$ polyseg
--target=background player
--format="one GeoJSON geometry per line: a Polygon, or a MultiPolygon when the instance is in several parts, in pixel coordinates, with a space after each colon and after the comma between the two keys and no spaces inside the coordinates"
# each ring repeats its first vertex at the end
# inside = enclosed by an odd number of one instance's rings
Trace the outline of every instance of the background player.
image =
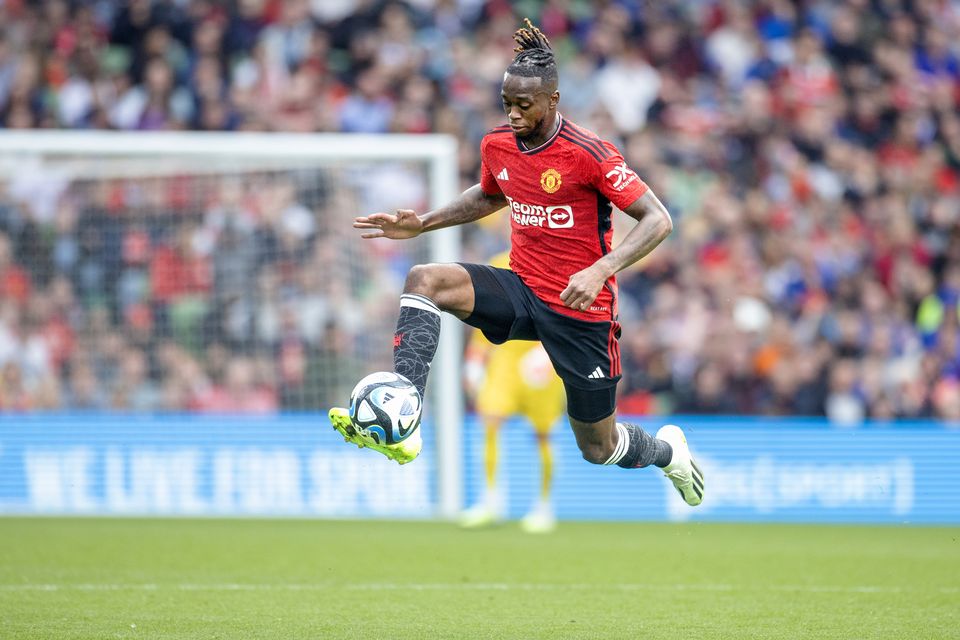
{"type": "MultiPolygon", "coordinates": [[[[496,523],[502,516],[502,498],[497,486],[498,449],[499,433],[506,419],[515,415],[521,416],[532,426],[537,442],[540,464],[540,479],[539,496],[532,508],[520,521],[521,528],[530,533],[546,533],[555,529],[556,521],[551,499],[553,457],[549,438],[551,430],[563,413],[565,406],[565,396],[562,382],[553,369],[547,354],[539,342],[511,341],[496,347],[477,329],[473,334],[467,349],[465,368],[468,388],[474,392],[476,410],[482,420],[485,432],[484,461],[485,480],[484,493],[478,502],[462,514],[460,522],[464,528],[477,528],[496,523]]],[[[494,256],[490,263],[497,268],[508,268],[508,253],[494,256]]]]}
{"type": "MultiPolygon", "coordinates": [[[[658,198],[628,166],[614,146],[564,119],[557,109],[559,99],[557,67],[547,38],[528,21],[515,35],[517,54],[505,72],[500,95],[509,124],[491,130],[481,142],[481,181],[448,204],[421,215],[411,210],[372,214],[354,221],[363,238],[407,239],[431,230],[472,222],[508,206],[512,225],[510,271],[478,264],[431,264],[414,266],[407,275],[394,341],[394,367],[424,392],[428,373],[438,345],[441,311],[445,311],[482,330],[495,344],[514,339],[541,340],[565,386],[570,424],[583,457],[591,463],[632,468],[660,466],[689,505],[701,504],[704,487],[702,474],[694,462],[680,427],[664,425],[653,438],[637,425],[615,421],[616,386],[621,376],[616,274],[652,251],[672,231],[672,219],[658,198]],[[611,203],[638,222],[612,250],[611,203]]],[[[330,412],[331,423],[349,441],[372,448],[403,464],[415,458],[422,446],[418,434],[395,445],[378,445],[355,430],[346,409],[334,407],[330,412]]]]}

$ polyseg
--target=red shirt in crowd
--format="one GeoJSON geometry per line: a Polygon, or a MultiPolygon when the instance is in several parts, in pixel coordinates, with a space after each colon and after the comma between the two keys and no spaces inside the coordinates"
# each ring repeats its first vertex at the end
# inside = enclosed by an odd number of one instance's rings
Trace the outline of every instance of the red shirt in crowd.
{"type": "Polygon", "coordinates": [[[151,262],[150,273],[152,295],[155,300],[162,302],[171,302],[185,295],[207,293],[210,289],[212,276],[209,262],[204,258],[185,255],[171,247],[164,246],[157,249],[151,262]]]}

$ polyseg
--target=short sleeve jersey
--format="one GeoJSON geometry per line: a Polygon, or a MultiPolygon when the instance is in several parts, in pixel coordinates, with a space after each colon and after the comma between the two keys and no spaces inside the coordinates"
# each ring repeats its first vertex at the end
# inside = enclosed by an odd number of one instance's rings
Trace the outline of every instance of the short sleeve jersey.
{"type": "Polygon", "coordinates": [[[586,320],[615,320],[617,316],[617,283],[612,275],[588,310],[577,310],[566,307],[559,297],[573,274],[590,266],[610,250],[612,237],[612,204],[623,210],[645,193],[649,187],[627,166],[616,146],[562,118],[555,134],[539,147],[527,150],[507,125],[490,130],[481,142],[481,189],[487,194],[503,193],[507,199],[511,225],[510,267],[534,293],[551,308],[562,314],[586,320]]]}

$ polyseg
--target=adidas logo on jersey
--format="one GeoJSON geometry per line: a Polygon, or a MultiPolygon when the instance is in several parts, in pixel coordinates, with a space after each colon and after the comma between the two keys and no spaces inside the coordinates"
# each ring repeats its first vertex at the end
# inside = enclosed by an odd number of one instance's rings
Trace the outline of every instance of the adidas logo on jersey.
{"type": "Polygon", "coordinates": [[[506,167],[504,167],[501,172],[497,175],[497,180],[508,181],[509,179],[508,173],[506,167]]]}
{"type": "Polygon", "coordinates": [[[588,375],[587,377],[591,379],[601,379],[605,377],[600,367],[598,365],[595,370],[588,375]]]}

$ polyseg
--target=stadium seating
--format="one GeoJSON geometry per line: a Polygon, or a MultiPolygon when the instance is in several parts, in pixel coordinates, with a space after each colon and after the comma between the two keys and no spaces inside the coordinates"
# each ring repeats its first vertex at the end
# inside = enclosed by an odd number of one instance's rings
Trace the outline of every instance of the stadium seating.
{"type": "MultiPolygon", "coordinates": [[[[561,111],[616,144],[674,214],[677,230],[664,246],[620,278],[624,358],[621,409],[636,413],[725,413],[823,415],[840,424],[901,417],[960,419],[960,236],[960,68],[958,23],[948,3],[846,2],[751,2],[670,2],[549,3],[532,15],[551,39],[561,59],[561,111]]],[[[338,341],[362,339],[345,326],[310,327],[329,302],[299,257],[322,252],[323,232],[311,226],[317,205],[310,191],[279,179],[269,185],[293,247],[264,232],[264,203],[233,214],[229,231],[217,226],[219,202],[193,203],[174,179],[158,184],[154,210],[130,215],[129,193],[79,190],[69,202],[49,203],[0,183],[0,410],[112,409],[121,411],[322,408],[332,399],[302,392],[307,373],[291,386],[284,369],[304,356],[309,371],[323,371],[338,341]],[[281,274],[308,300],[286,324],[283,340],[253,323],[226,336],[211,316],[233,289],[254,281],[256,304],[281,274]],[[150,226],[155,217],[177,218],[170,234],[150,226]],[[216,278],[228,261],[233,278],[216,278]]],[[[0,127],[17,128],[454,133],[460,140],[462,185],[477,181],[479,139],[502,119],[496,92],[518,21],[508,2],[321,2],[264,0],[234,3],[133,0],[129,3],[8,0],[0,5],[0,127]]],[[[480,259],[504,247],[496,225],[474,225],[466,233],[464,255],[480,259]]]]}

